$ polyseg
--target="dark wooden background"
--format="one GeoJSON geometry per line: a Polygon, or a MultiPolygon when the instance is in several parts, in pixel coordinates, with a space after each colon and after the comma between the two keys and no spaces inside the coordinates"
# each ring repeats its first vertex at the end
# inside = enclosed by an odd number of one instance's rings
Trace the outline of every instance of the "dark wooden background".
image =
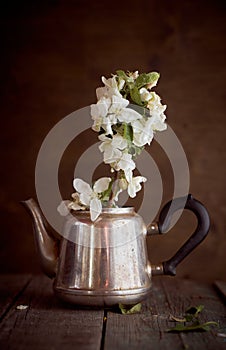
{"type": "MultiPolygon", "coordinates": [[[[226,67],[225,63],[226,11],[225,1],[191,0],[184,1],[158,0],[128,1],[112,1],[66,0],[38,1],[2,2],[0,12],[1,23],[0,27],[1,45],[0,63],[1,73],[1,187],[0,198],[1,212],[0,249],[0,272],[38,272],[39,268],[31,231],[31,222],[19,203],[20,200],[35,196],[34,172],[37,155],[43,140],[52,127],[69,113],[95,102],[95,88],[100,85],[100,76],[113,74],[116,69],[135,70],[142,72],[156,70],[161,73],[158,91],[167,107],[168,121],[183,145],[189,162],[191,177],[190,192],[207,206],[211,217],[211,230],[208,238],[178,269],[178,276],[208,281],[219,279],[226,280],[225,257],[226,246],[225,223],[226,206],[225,201],[225,93],[226,67]]],[[[194,218],[186,212],[171,233],[164,237],[157,237],[148,240],[149,257],[153,262],[168,258],[190,233],[194,226],[194,218]]],[[[70,195],[74,160],[81,144],[72,149],[65,158],[60,180],[65,197],[70,195]]],[[[171,198],[172,192],[172,177],[168,164],[160,161],[161,172],[164,183],[164,191],[163,202],[171,198]]]]}

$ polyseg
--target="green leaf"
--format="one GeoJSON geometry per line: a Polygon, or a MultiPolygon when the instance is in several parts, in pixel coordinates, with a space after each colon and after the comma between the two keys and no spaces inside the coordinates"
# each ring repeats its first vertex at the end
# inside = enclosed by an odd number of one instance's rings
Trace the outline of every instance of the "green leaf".
{"type": "Polygon", "coordinates": [[[123,128],[124,126],[123,132],[123,136],[127,141],[131,142],[133,138],[133,131],[132,126],[126,123],[123,123],[123,128]]]}
{"type": "Polygon", "coordinates": [[[132,306],[130,305],[119,304],[119,308],[122,314],[130,314],[139,313],[141,311],[142,305],[143,304],[139,303],[137,304],[132,306]]]}
{"type": "Polygon", "coordinates": [[[178,324],[174,327],[167,330],[167,332],[182,332],[199,331],[208,331],[210,330],[210,326],[218,326],[218,323],[213,321],[211,321],[201,324],[198,323],[187,326],[180,323],[178,324]]]}
{"type": "Polygon", "coordinates": [[[118,76],[118,77],[123,79],[126,80],[128,79],[128,77],[124,71],[122,70],[117,70],[116,73],[118,76]]]}
{"type": "Polygon", "coordinates": [[[199,305],[195,307],[193,307],[193,306],[186,310],[185,318],[187,322],[190,322],[198,318],[199,313],[204,309],[204,306],[203,305],[199,305]]]}
{"type": "Polygon", "coordinates": [[[168,332],[180,332],[201,331],[209,331],[211,325],[218,326],[218,322],[211,321],[204,323],[200,323],[199,320],[199,316],[200,312],[204,309],[204,305],[199,305],[195,307],[193,307],[193,306],[186,310],[186,313],[184,318],[182,319],[172,316],[171,315],[171,319],[178,322],[176,326],[172,328],[169,329],[168,332]],[[180,323],[183,322],[184,324],[180,323]],[[188,323],[190,324],[185,324],[188,323]]]}
{"type": "Polygon", "coordinates": [[[138,76],[135,83],[137,88],[139,89],[147,85],[147,84],[151,84],[155,82],[159,79],[160,74],[156,72],[151,72],[149,73],[143,73],[138,76]]]}
{"type": "Polygon", "coordinates": [[[203,305],[199,305],[195,307],[193,307],[193,306],[186,310],[186,314],[190,314],[195,316],[196,318],[197,316],[204,308],[204,307],[203,305]]]}
{"type": "Polygon", "coordinates": [[[141,99],[140,93],[138,89],[138,87],[134,86],[130,91],[130,96],[132,100],[132,101],[138,105],[143,106],[143,103],[141,99]]]}

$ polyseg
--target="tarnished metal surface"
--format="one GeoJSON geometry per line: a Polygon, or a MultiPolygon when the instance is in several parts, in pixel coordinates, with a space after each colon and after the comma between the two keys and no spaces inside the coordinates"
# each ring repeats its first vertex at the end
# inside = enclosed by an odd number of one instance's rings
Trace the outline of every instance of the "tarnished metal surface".
{"type": "Polygon", "coordinates": [[[159,234],[159,230],[158,223],[156,222],[152,222],[154,223],[150,223],[147,227],[147,234],[150,235],[155,235],[159,234]]]}
{"type": "Polygon", "coordinates": [[[40,264],[44,273],[49,277],[55,277],[56,273],[57,263],[59,253],[58,250],[58,240],[57,240],[50,236],[46,230],[44,222],[44,218],[37,204],[33,199],[29,199],[29,200],[21,202],[27,210],[31,216],[33,221],[34,237],[36,245],[40,260],[40,264]]]}
{"type": "Polygon", "coordinates": [[[175,205],[173,211],[165,221],[171,201],[166,204],[160,213],[159,222],[150,224],[147,230],[142,217],[135,213],[133,207],[123,208],[104,208],[101,214],[95,222],[91,221],[89,211],[76,212],[72,215],[68,215],[62,236],[60,252],[58,257],[57,241],[48,234],[45,228],[44,219],[35,201],[31,199],[23,203],[33,218],[35,238],[43,270],[50,278],[56,276],[54,283],[55,293],[61,298],[72,303],[82,305],[111,306],[118,303],[134,304],[144,299],[151,289],[151,275],[175,275],[177,265],[204,240],[209,230],[209,216],[204,206],[190,195],[188,195],[185,208],[194,212],[198,220],[198,226],[194,233],[176,253],[172,258],[159,264],[151,266],[147,258],[146,239],[147,234],[154,234],[165,231],[164,227],[168,225],[171,219],[173,212],[181,208],[182,197],[174,200],[175,205]]]}
{"type": "Polygon", "coordinates": [[[160,264],[151,265],[151,272],[153,276],[156,275],[162,275],[164,274],[164,270],[163,265],[162,263],[158,263],[160,264]]]}
{"type": "Polygon", "coordinates": [[[151,285],[150,275],[147,269],[148,265],[146,247],[146,229],[141,217],[135,213],[133,208],[128,208],[118,209],[112,208],[104,211],[95,223],[91,222],[89,213],[84,213],[76,214],[74,222],[70,225],[66,225],[68,239],[62,239],[60,256],[57,275],[54,285],[54,289],[58,296],[70,302],[87,305],[107,306],[119,303],[132,304],[136,303],[144,299],[150,289],[151,285]]]}

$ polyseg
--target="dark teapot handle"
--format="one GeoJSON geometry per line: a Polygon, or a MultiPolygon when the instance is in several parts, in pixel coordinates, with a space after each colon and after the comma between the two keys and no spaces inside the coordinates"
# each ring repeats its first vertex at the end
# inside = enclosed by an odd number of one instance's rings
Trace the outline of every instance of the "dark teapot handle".
{"type": "MultiPolygon", "coordinates": [[[[183,209],[187,209],[192,211],[196,215],[198,223],[195,231],[183,245],[175,254],[173,257],[159,265],[153,267],[153,274],[176,275],[176,269],[177,265],[197,247],[204,239],[207,235],[210,227],[210,220],[209,215],[204,205],[197,200],[193,198],[191,194],[187,195],[189,196],[184,197],[176,198],[170,201],[165,205],[161,211],[159,216],[158,229],[158,233],[162,234],[168,231],[173,214],[178,210],[183,209]]],[[[150,227],[154,230],[155,229],[155,225],[151,223],[150,227]]],[[[148,232],[151,233],[151,230],[148,232]]]]}

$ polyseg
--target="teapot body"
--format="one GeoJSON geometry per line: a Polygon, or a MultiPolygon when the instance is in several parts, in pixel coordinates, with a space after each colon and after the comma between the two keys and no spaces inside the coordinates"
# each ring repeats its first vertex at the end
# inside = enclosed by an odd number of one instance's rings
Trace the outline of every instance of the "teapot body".
{"type": "Polygon", "coordinates": [[[141,217],[135,212],[133,208],[106,208],[95,222],[90,221],[90,212],[78,212],[67,220],[64,230],[64,237],[61,242],[60,252],[56,277],[54,283],[54,290],[57,296],[68,302],[81,305],[102,306],[111,306],[119,303],[128,304],[134,304],[139,302],[145,298],[149,292],[151,287],[151,269],[147,258],[146,239],[146,227],[141,217]]]}
{"type": "Polygon", "coordinates": [[[184,197],[179,197],[167,202],[160,212],[158,222],[152,223],[146,227],[141,216],[136,213],[132,207],[124,208],[104,208],[96,221],[91,221],[89,211],[79,211],[68,215],[64,229],[61,235],[60,250],[59,246],[59,240],[48,231],[45,220],[36,202],[32,199],[22,202],[30,214],[33,220],[34,235],[42,269],[48,277],[55,277],[53,287],[55,292],[58,297],[70,303],[87,306],[112,306],[120,303],[130,305],[136,304],[146,298],[151,288],[151,275],[176,275],[176,268],[205,238],[209,232],[210,224],[209,214],[203,204],[190,194],[184,197]],[[147,255],[146,242],[146,234],[162,234],[168,232],[173,214],[180,209],[187,209],[193,212],[197,219],[197,227],[193,233],[171,258],[156,265],[150,265],[147,255]]]}

